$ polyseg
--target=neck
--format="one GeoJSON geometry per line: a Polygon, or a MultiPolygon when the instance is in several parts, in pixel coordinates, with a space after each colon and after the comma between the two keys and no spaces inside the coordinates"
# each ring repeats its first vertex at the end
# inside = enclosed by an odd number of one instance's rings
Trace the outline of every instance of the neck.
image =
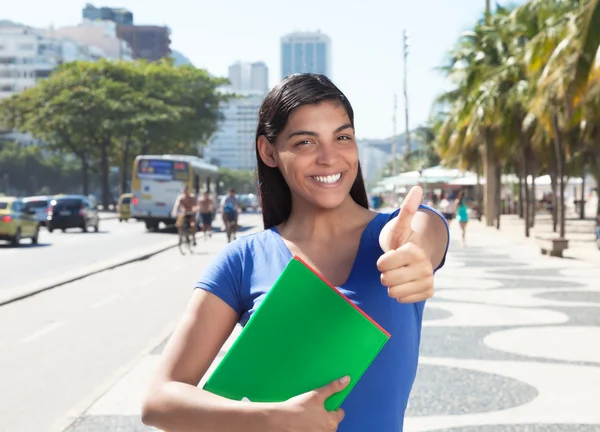
{"type": "Polygon", "coordinates": [[[292,209],[289,219],[279,227],[280,232],[285,233],[286,237],[290,239],[301,240],[315,238],[321,239],[335,237],[338,233],[347,231],[348,229],[356,226],[358,221],[362,222],[362,218],[357,218],[356,215],[369,213],[371,212],[358,204],[348,195],[347,199],[339,206],[334,209],[317,209],[295,199],[292,200],[292,209]]]}

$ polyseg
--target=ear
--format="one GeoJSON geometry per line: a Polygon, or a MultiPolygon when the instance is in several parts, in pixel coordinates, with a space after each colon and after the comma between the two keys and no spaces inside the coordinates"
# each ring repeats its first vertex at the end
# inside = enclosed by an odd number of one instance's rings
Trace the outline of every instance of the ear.
{"type": "Polygon", "coordinates": [[[275,151],[274,147],[264,135],[263,135],[258,138],[257,143],[259,154],[263,162],[268,166],[275,169],[278,165],[275,155],[275,151]]]}

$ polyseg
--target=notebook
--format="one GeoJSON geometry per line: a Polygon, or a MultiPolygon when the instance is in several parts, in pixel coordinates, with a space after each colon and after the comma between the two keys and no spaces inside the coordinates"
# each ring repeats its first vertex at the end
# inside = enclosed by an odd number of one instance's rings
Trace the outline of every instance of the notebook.
{"type": "Polygon", "coordinates": [[[338,409],[347,396],[391,336],[372,319],[298,257],[294,257],[286,267],[203,387],[207,391],[232,400],[249,400],[253,402],[281,402],[323,386],[346,375],[350,376],[350,382],[344,390],[329,397],[324,404],[329,411],[338,409]]]}

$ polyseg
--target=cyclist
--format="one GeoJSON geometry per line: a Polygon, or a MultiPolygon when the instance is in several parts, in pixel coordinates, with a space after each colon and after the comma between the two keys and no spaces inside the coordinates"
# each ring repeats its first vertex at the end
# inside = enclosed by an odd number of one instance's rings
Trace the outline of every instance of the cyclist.
{"type": "Polygon", "coordinates": [[[204,234],[204,238],[211,237],[212,231],[212,222],[214,210],[214,203],[210,196],[208,192],[204,192],[198,200],[197,205],[199,212],[199,220],[198,226],[200,226],[204,234]]]}
{"type": "Polygon", "coordinates": [[[237,230],[238,212],[240,208],[240,203],[235,194],[235,188],[230,188],[227,195],[221,200],[220,207],[222,215],[223,222],[226,230],[228,221],[231,224],[232,234],[234,240],[237,230]]]}
{"type": "Polygon", "coordinates": [[[177,198],[172,211],[173,216],[177,217],[176,225],[181,234],[183,227],[188,226],[192,235],[192,242],[195,247],[196,241],[195,235],[196,233],[196,225],[194,216],[197,210],[196,203],[196,199],[194,195],[190,193],[188,186],[184,186],[181,194],[177,198]]]}

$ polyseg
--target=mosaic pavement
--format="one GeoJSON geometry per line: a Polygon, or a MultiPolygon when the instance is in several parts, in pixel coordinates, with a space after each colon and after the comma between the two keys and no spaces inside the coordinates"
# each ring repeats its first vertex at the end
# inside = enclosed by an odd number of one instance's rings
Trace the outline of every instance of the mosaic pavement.
{"type": "MultiPolygon", "coordinates": [[[[479,233],[466,248],[452,242],[446,266],[436,277],[436,295],[426,306],[419,370],[407,412],[405,432],[583,432],[600,431],[600,266],[573,260],[544,257],[532,247],[512,244],[510,239],[500,239],[479,233]]],[[[155,430],[140,424],[139,405],[148,377],[161,351],[160,345],[64,432],[144,431],[155,430]]]]}

